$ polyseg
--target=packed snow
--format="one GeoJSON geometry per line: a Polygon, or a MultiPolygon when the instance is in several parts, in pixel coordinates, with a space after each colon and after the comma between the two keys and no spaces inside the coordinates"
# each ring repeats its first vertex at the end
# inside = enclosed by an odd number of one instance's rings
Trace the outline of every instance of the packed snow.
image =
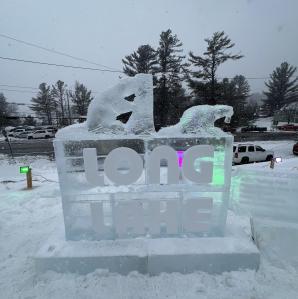
{"type": "Polygon", "coordinates": [[[256,125],[258,127],[266,127],[268,132],[273,130],[273,117],[266,117],[264,118],[259,118],[255,120],[254,125],[256,125]]]}
{"type": "MultiPolygon", "coordinates": [[[[298,298],[298,269],[286,261],[274,260],[275,254],[271,254],[269,259],[269,253],[282,249],[287,245],[279,246],[274,242],[266,243],[266,235],[271,234],[278,224],[267,225],[262,238],[261,249],[262,258],[260,268],[257,272],[249,270],[212,275],[199,272],[185,275],[176,273],[170,274],[163,274],[152,277],[133,272],[126,276],[110,273],[105,270],[101,269],[87,275],[49,272],[42,274],[36,274],[32,257],[52,233],[60,229],[63,224],[63,218],[57,172],[55,162],[40,157],[32,158],[19,158],[14,161],[9,160],[7,156],[0,156],[0,163],[1,170],[0,179],[0,298],[91,298],[216,298],[263,299],[298,298]],[[34,189],[30,191],[25,190],[25,177],[19,173],[19,167],[24,165],[31,165],[33,173],[33,181],[34,189]]],[[[291,155],[292,141],[258,142],[263,148],[275,150],[277,154],[283,156],[284,160],[277,167],[298,175],[298,158],[291,155]]],[[[268,168],[268,162],[239,166],[251,168],[268,168]]],[[[289,242],[288,247],[298,243],[284,238],[282,242],[289,242]]]]}

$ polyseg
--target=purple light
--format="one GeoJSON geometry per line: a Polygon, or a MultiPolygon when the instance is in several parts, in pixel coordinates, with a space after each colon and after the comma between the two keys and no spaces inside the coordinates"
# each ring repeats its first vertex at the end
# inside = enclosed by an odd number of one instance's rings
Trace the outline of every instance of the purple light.
{"type": "Polygon", "coordinates": [[[183,161],[184,151],[177,151],[178,162],[179,168],[181,168],[183,163],[183,161]]]}

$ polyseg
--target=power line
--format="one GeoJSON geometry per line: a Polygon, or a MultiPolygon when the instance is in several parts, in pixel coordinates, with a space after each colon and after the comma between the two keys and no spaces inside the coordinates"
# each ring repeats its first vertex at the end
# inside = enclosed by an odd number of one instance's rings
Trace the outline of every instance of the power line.
{"type": "Polygon", "coordinates": [[[38,88],[34,87],[24,86],[14,85],[0,84],[0,86],[2,86],[12,88],[18,88],[27,89],[31,89],[38,90],[38,88]]]}
{"type": "Polygon", "coordinates": [[[25,90],[21,91],[23,90],[8,89],[2,88],[0,90],[2,91],[13,92],[28,93],[34,94],[37,92],[25,90]]]}
{"type": "Polygon", "coordinates": [[[101,64],[95,62],[82,58],[71,55],[63,52],[47,48],[33,43],[22,40],[0,33],[0,37],[2,37],[8,39],[24,44],[28,46],[34,47],[42,50],[56,54],[70,58],[80,61],[99,66],[107,68],[115,71],[117,69],[101,64]]]}
{"type": "MultiPolygon", "coordinates": [[[[69,65],[59,64],[44,62],[28,60],[21,59],[8,57],[4,57],[0,56],[0,59],[12,61],[28,63],[44,65],[59,67],[69,68],[86,70],[97,71],[107,72],[116,73],[123,73],[125,72],[114,70],[106,70],[97,68],[93,68],[77,66],[69,65]]],[[[263,80],[270,79],[270,77],[244,77],[248,80],[263,80]]],[[[235,77],[216,77],[219,79],[224,79],[224,78],[228,79],[232,79],[235,77]]],[[[188,72],[192,74],[195,73],[197,72],[188,72]]]]}
{"type": "MultiPolygon", "coordinates": [[[[0,91],[15,92],[25,93],[29,93],[36,94],[39,90],[38,88],[34,88],[35,90],[36,91],[22,90],[10,89],[2,88],[0,87],[0,91]]],[[[0,86],[5,86],[20,88],[30,88],[28,87],[21,87],[16,85],[12,86],[14,85],[4,85],[0,84],[0,86]]],[[[100,92],[96,91],[91,90],[92,93],[98,93],[100,92]]]]}
{"type": "Polygon", "coordinates": [[[70,65],[59,64],[44,62],[28,60],[21,59],[8,57],[4,57],[0,56],[0,59],[12,61],[28,63],[34,64],[45,65],[51,66],[68,68],[77,69],[87,70],[96,71],[106,72],[117,73],[124,73],[121,71],[108,70],[96,68],[83,67],[70,65]]]}

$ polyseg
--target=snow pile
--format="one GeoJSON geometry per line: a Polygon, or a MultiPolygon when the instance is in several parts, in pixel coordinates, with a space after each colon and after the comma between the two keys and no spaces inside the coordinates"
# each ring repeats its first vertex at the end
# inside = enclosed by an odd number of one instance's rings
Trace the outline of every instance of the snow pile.
{"type": "Polygon", "coordinates": [[[272,129],[273,123],[273,117],[267,117],[265,118],[259,118],[255,120],[254,125],[256,125],[258,127],[266,127],[268,132],[269,131],[273,130],[272,129]]]}

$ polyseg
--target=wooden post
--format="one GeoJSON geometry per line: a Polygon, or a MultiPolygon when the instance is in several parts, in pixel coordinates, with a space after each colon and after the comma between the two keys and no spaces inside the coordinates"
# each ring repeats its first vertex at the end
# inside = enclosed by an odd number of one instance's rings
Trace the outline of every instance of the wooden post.
{"type": "Polygon", "coordinates": [[[27,183],[27,189],[32,189],[32,175],[31,168],[28,169],[30,170],[26,173],[27,183]]]}

